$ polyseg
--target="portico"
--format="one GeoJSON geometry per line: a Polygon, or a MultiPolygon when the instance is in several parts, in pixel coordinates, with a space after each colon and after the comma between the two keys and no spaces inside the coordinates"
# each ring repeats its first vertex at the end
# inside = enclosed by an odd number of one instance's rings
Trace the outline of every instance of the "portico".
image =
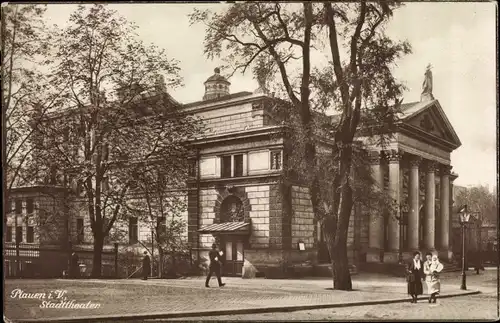
{"type": "Polygon", "coordinates": [[[460,140],[451,126],[438,101],[429,99],[423,101],[402,105],[403,116],[393,140],[387,148],[373,149],[371,153],[371,166],[375,189],[385,191],[399,207],[395,214],[384,210],[370,214],[367,262],[397,263],[399,253],[403,252],[403,258],[408,259],[413,251],[438,252],[443,260],[452,257],[450,243],[450,214],[452,194],[450,177],[457,177],[451,173],[450,153],[461,145],[460,140]],[[400,215],[404,219],[400,223],[397,219],[400,215]],[[401,230],[400,225],[404,225],[406,230],[401,230]]]}

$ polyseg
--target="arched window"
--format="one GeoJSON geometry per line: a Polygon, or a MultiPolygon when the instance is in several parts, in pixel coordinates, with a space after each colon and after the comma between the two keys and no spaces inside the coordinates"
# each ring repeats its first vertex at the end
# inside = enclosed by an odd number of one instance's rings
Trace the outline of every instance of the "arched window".
{"type": "Polygon", "coordinates": [[[244,210],[243,205],[241,201],[238,197],[232,195],[229,196],[222,202],[220,210],[221,214],[221,222],[244,222],[244,210]]]}

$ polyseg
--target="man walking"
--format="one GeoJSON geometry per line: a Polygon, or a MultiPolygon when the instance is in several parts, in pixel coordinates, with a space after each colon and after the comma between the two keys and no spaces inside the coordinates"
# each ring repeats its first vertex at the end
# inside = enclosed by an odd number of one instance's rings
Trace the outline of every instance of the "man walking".
{"type": "Polygon", "coordinates": [[[143,280],[147,280],[148,277],[150,273],[151,265],[150,259],[148,254],[147,251],[144,251],[144,255],[142,269],[143,280]]]}
{"type": "Polygon", "coordinates": [[[208,277],[207,275],[205,286],[209,288],[209,282],[213,272],[216,276],[218,281],[219,287],[221,287],[225,285],[221,280],[221,268],[220,253],[218,252],[216,244],[212,244],[212,250],[210,250],[209,255],[210,261],[209,270],[208,277]]]}

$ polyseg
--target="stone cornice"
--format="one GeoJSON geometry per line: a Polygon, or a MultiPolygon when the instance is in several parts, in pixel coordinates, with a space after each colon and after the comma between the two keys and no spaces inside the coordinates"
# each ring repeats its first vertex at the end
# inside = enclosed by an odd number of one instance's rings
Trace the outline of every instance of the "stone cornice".
{"type": "MultiPolygon", "coordinates": [[[[225,178],[220,178],[200,179],[199,181],[200,187],[207,188],[205,187],[232,186],[236,187],[243,186],[249,186],[259,184],[274,184],[283,176],[283,172],[279,170],[279,172],[263,174],[261,175],[252,175],[239,177],[225,178]]],[[[194,180],[189,180],[188,183],[189,186],[196,185],[198,181],[194,180]]]]}
{"type": "Polygon", "coordinates": [[[458,148],[459,146],[453,143],[442,138],[438,137],[415,126],[405,123],[401,123],[398,127],[399,132],[401,133],[417,139],[427,144],[435,146],[448,152],[451,152],[458,148]]]}
{"type": "Polygon", "coordinates": [[[224,142],[249,138],[253,138],[261,136],[267,136],[279,133],[285,130],[286,127],[282,125],[276,126],[268,126],[252,129],[234,132],[223,133],[219,135],[215,135],[207,136],[190,141],[190,144],[195,145],[201,145],[211,143],[224,142]]]}
{"type": "Polygon", "coordinates": [[[191,103],[183,104],[182,110],[191,113],[197,113],[215,110],[222,108],[227,107],[244,104],[261,100],[269,99],[269,97],[262,95],[255,95],[250,92],[241,92],[241,96],[230,98],[226,100],[221,99],[216,101],[199,101],[191,103]]]}

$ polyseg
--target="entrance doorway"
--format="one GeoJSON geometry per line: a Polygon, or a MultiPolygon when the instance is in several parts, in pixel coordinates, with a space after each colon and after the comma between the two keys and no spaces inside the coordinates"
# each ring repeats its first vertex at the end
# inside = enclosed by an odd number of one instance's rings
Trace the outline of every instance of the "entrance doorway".
{"type": "Polygon", "coordinates": [[[229,237],[225,237],[222,242],[224,254],[223,270],[223,274],[227,276],[242,276],[242,271],[244,259],[244,244],[242,239],[235,238],[229,237]]]}

